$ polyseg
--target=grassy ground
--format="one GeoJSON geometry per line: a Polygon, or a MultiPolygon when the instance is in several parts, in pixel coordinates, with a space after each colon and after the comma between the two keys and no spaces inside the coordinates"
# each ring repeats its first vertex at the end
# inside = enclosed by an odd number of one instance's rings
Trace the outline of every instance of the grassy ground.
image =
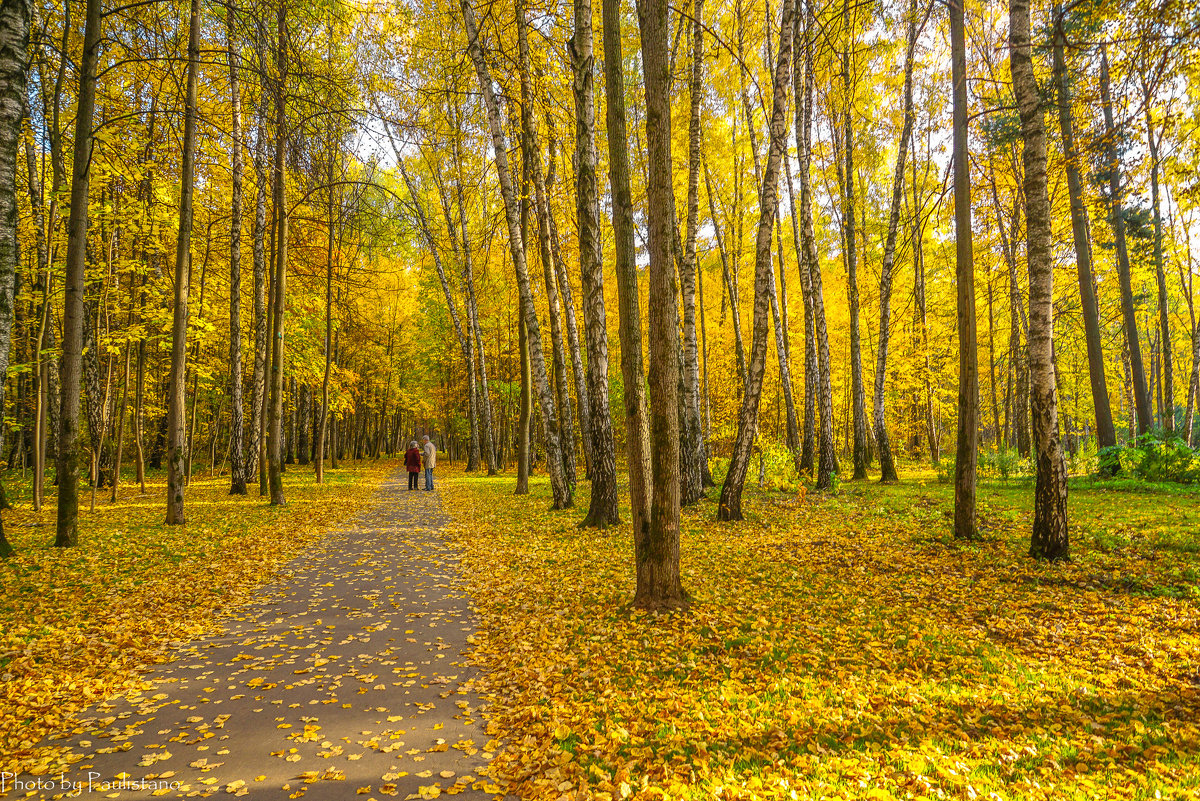
{"type": "Polygon", "coordinates": [[[5,531],[18,554],[0,562],[0,770],[42,773],[54,768],[55,750],[33,748],[47,735],[70,727],[71,716],[86,705],[138,684],[138,667],[159,661],[168,642],[189,638],[211,628],[219,615],[242,601],[279,565],[338,521],[354,514],[395,463],[374,463],[327,471],[325,485],[316,485],[311,470],[297,466],[285,473],[286,507],[270,507],[253,486],[247,497],[228,496],[228,479],[199,472],[186,492],[187,525],[165,526],[165,475],[149,479],[144,496],[135,484],[125,483],[114,505],[102,490],[94,511],[88,511],[86,492],[80,516],[80,545],[72,549],[54,549],[55,509],[53,495],[39,513],[31,511],[28,486],[9,480],[9,496],[17,508],[4,512],[5,531]]]}
{"type": "Polygon", "coordinates": [[[652,616],[633,610],[633,557],[628,525],[601,532],[576,529],[586,507],[586,483],[581,484],[574,511],[549,512],[549,485],[536,479],[530,496],[513,497],[513,478],[460,477],[442,486],[463,526],[467,570],[482,620],[476,655],[490,670],[484,689],[492,699],[491,733],[511,743],[492,768],[521,798],[789,798],[793,799],[986,798],[1011,799],[1200,798],[1200,495],[1174,487],[1075,480],[1071,489],[1073,562],[1047,565],[1027,559],[1032,488],[1027,480],[980,484],[981,541],[960,544],[951,538],[952,487],[919,470],[909,470],[897,486],[847,482],[835,496],[748,490],[745,522],[717,524],[711,499],[683,513],[681,570],[694,605],[682,615],[652,616]]]}

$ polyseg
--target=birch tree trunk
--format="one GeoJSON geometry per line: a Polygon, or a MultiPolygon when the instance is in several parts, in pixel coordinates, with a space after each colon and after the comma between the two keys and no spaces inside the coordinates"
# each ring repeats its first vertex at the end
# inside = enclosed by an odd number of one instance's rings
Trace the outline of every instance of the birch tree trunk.
{"type": "MultiPolygon", "coordinates": [[[[36,383],[36,404],[34,424],[34,474],[32,484],[32,504],[35,511],[40,511],[44,500],[44,480],[48,440],[47,431],[47,410],[51,397],[48,387],[53,369],[53,357],[43,352],[53,345],[55,326],[51,319],[50,297],[52,285],[49,263],[49,252],[42,184],[39,180],[32,130],[27,130],[23,137],[31,208],[36,239],[38,274],[38,288],[41,294],[38,333],[35,344],[33,377],[36,383]]],[[[28,33],[29,22],[22,22],[20,14],[28,14],[28,8],[22,11],[19,4],[13,4],[12,12],[18,16],[4,29],[12,31],[19,37],[22,23],[28,33]]],[[[12,74],[14,80],[27,80],[30,69],[12,74]]],[[[0,539],[3,538],[2,522],[0,524],[0,539]]]]}
{"type": "Polygon", "coordinates": [[[651,485],[648,536],[635,540],[637,564],[637,587],[634,606],[651,609],[680,607],[687,601],[681,582],[679,558],[680,465],[678,401],[678,307],[672,246],[674,238],[674,198],[672,186],[670,68],[668,60],[668,0],[637,0],[646,101],[646,111],[649,278],[648,306],[651,485]]]}
{"type": "Polygon", "coordinates": [[[558,427],[553,394],[549,384],[536,311],[533,301],[525,254],[525,246],[521,230],[517,200],[508,165],[507,147],[501,123],[499,109],[493,90],[493,83],[469,0],[460,0],[468,41],[468,51],[476,70],[487,111],[498,179],[504,202],[510,249],[514,264],[529,348],[534,385],[537,392],[547,439],[547,466],[551,481],[554,509],[569,508],[572,504],[572,489],[563,471],[558,427]]]}
{"type": "Polygon", "coordinates": [[[85,309],[84,304],[89,186],[92,143],[92,122],[95,104],[96,74],[102,22],[100,0],[87,0],[83,52],[80,66],[71,186],[64,292],[62,356],[60,362],[62,405],[59,420],[57,461],[58,495],[55,546],[72,547],[77,545],[79,455],[78,451],[81,375],[85,309]]]}
{"type": "Polygon", "coordinates": [[[767,332],[771,285],[773,280],[772,238],[777,207],[778,179],[787,130],[785,116],[794,37],[793,22],[795,5],[793,0],[784,0],[781,14],[779,55],[774,71],[773,92],[767,161],[762,173],[759,220],[756,236],[754,322],[747,383],[739,414],[738,430],[728,472],[722,490],[718,510],[718,520],[742,520],[741,497],[757,431],[759,408],[767,347],[767,332]]]}
{"type": "Polygon", "coordinates": [[[230,80],[231,128],[232,151],[231,158],[230,290],[230,389],[231,411],[230,470],[230,494],[247,495],[244,450],[244,422],[242,380],[241,330],[241,248],[243,188],[242,129],[239,78],[240,63],[234,41],[234,10],[229,6],[226,19],[227,43],[227,58],[230,80]]]}
{"type": "Polygon", "coordinates": [[[914,294],[915,321],[918,331],[918,337],[923,359],[923,404],[925,431],[929,447],[931,465],[936,467],[940,465],[940,450],[933,412],[933,399],[927,318],[927,308],[925,290],[925,274],[923,256],[923,241],[924,225],[922,221],[922,204],[919,200],[916,173],[915,142],[914,141],[913,178],[913,200],[915,215],[912,234],[913,242],[914,294]]]}
{"type": "Polygon", "coordinates": [[[1029,348],[1032,389],[1033,432],[1037,463],[1033,526],[1030,555],[1036,558],[1054,560],[1070,558],[1067,522],[1067,475],[1058,434],[1057,396],[1053,360],[1053,267],[1051,211],[1046,172],[1046,139],[1041,101],[1033,67],[1030,37],[1030,10],[1028,0],[1010,0],[1010,66],[1015,97],[1021,120],[1029,277],[1029,348]]]}
{"type": "MultiPolygon", "coordinates": [[[[632,527],[639,577],[644,573],[639,565],[659,555],[651,539],[650,484],[651,472],[648,421],[641,335],[641,322],[637,274],[622,52],[620,0],[602,0],[602,31],[605,78],[606,124],[609,160],[609,182],[612,201],[612,218],[618,299],[624,408],[626,416],[626,450],[632,527]]],[[[653,577],[655,571],[651,571],[646,580],[653,577]]]]}
{"type": "MultiPolygon", "coordinates": [[[[856,207],[853,114],[850,49],[853,43],[853,36],[849,33],[842,59],[842,70],[846,95],[843,113],[843,138],[845,169],[842,223],[848,281],[850,317],[851,406],[853,430],[853,444],[852,455],[854,480],[865,479],[868,454],[867,429],[865,406],[865,387],[863,381],[860,324],[860,305],[857,274],[857,238],[855,221],[856,207]]],[[[842,13],[849,19],[850,5],[847,0],[842,13]]]]}
{"type": "Polygon", "coordinates": [[[796,128],[799,169],[802,252],[802,274],[808,273],[813,307],[813,328],[816,344],[818,382],[816,391],[819,422],[818,466],[816,488],[820,490],[829,489],[838,470],[834,443],[833,420],[833,395],[831,383],[830,356],[823,295],[822,277],[813,224],[810,181],[811,169],[811,130],[814,81],[812,39],[816,22],[812,0],[806,3],[806,25],[797,25],[793,38],[796,47],[803,46],[803,71],[797,70],[795,109],[803,109],[802,118],[796,128]]]}
{"type": "MultiPolygon", "coordinates": [[[[244,473],[248,483],[260,472],[266,373],[269,351],[268,330],[266,307],[268,282],[266,248],[266,200],[268,192],[268,178],[266,168],[266,108],[268,93],[264,74],[260,86],[260,96],[256,112],[256,135],[253,162],[256,187],[254,217],[252,230],[254,347],[251,384],[251,417],[244,473]]],[[[261,62],[262,51],[260,47],[259,53],[261,62]]]]}
{"type": "MultiPolygon", "coordinates": [[[[1116,440],[1108,394],[1089,237],[1089,222],[1083,195],[1083,184],[1080,172],[1080,157],[1075,145],[1073,125],[1072,101],[1064,52],[1065,46],[1064,22],[1060,5],[1056,10],[1053,56],[1059,121],[1070,203],[1075,252],[1095,417],[1098,448],[1102,449],[1116,445],[1116,440]]],[[[1100,470],[1104,475],[1112,475],[1119,467],[1119,460],[1101,459],[1100,470]]]]}
{"type": "Polygon", "coordinates": [[[331,152],[328,170],[329,193],[327,200],[326,284],[325,297],[324,366],[322,380],[322,394],[315,435],[314,463],[316,484],[324,483],[324,463],[329,415],[329,404],[330,384],[333,361],[333,288],[335,273],[335,228],[334,175],[333,158],[331,152]]]}
{"type": "Polygon", "coordinates": [[[890,303],[900,209],[904,191],[904,173],[907,153],[906,146],[909,142],[914,121],[912,73],[916,41],[919,30],[924,27],[924,21],[917,21],[917,2],[910,2],[904,66],[903,119],[894,173],[889,220],[880,276],[880,318],[873,404],[873,422],[881,469],[880,482],[886,484],[898,481],[885,418],[885,387],[890,336],[890,303]]]}
{"type": "Polygon", "coordinates": [[[1155,269],[1162,356],[1162,372],[1161,389],[1163,401],[1161,405],[1163,432],[1168,437],[1173,436],[1175,431],[1175,418],[1174,363],[1167,288],[1164,269],[1163,238],[1160,204],[1160,171],[1159,138],[1155,135],[1152,111],[1153,89],[1147,85],[1143,75],[1144,109],[1150,165],[1151,207],[1153,230],[1153,254],[1155,269]]]}
{"type": "MultiPolygon", "coordinates": [[[[552,207],[548,207],[548,217],[551,251],[559,297],[563,309],[567,343],[576,392],[576,407],[585,459],[585,469],[590,477],[593,460],[591,420],[587,381],[582,357],[573,297],[569,275],[561,253],[560,240],[556,219],[552,207]]],[[[556,183],[558,154],[558,142],[553,128],[551,115],[547,112],[548,142],[549,154],[545,182],[547,197],[552,197],[556,183]]],[[[594,107],[593,103],[593,129],[594,134],[594,107]]],[[[577,203],[579,195],[577,187],[576,195],[577,203]]]]}
{"type": "MultiPolygon", "coordinates": [[[[9,0],[0,7],[0,454],[4,454],[4,378],[7,374],[12,341],[17,270],[20,263],[20,246],[18,236],[17,166],[24,114],[28,69],[28,54],[31,8],[27,0],[9,0]]],[[[14,553],[4,533],[2,517],[0,517],[0,557],[6,557],[14,553]]],[[[3,488],[0,484],[0,508],[5,507],[3,488]]]]}
{"type": "Polygon", "coordinates": [[[523,0],[516,2],[520,76],[522,100],[521,109],[522,150],[524,163],[529,165],[531,179],[534,189],[534,210],[537,223],[538,242],[544,277],[551,339],[551,368],[555,377],[550,397],[557,406],[557,414],[552,416],[561,423],[557,439],[561,461],[561,469],[567,484],[573,486],[576,481],[574,431],[567,376],[567,358],[563,335],[562,315],[550,244],[549,212],[541,160],[539,155],[532,107],[531,74],[527,33],[528,23],[523,0]]]}
{"type": "MultiPolygon", "coordinates": [[[[589,459],[591,494],[588,513],[580,525],[602,527],[619,523],[619,514],[615,468],[615,448],[608,394],[608,352],[601,243],[595,126],[593,8],[591,0],[574,0],[574,36],[570,43],[574,76],[576,152],[576,197],[579,240],[581,285],[588,354],[588,390],[586,407],[580,397],[580,422],[589,459]]],[[[568,302],[569,283],[563,282],[564,300],[568,302]]],[[[569,329],[574,330],[574,322],[568,318],[569,329]]]]}
{"type": "MultiPolygon", "coordinates": [[[[785,173],[793,235],[797,256],[798,272],[800,276],[804,314],[805,357],[804,362],[804,413],[799,468],[801,475],[811,476],[814,460],[817,370],[816,345],[813,330],[813,313],[811,291],[811,278],[807,266],[790,166],[785,151],[785,173]]],[[[803,123],[803,110],[794,104],[794,125],[797,131],[796,136],[799,142],[799,128],[803,123]]],[[[802,69],[800,48],[794,46],[795,74],[800,75],[802,69]]],[[[802,100],[802,91],[798,85],[795,91],[796,101],[802,100]]],[[[796,27],[799,30],[798,13],[796,27]]]]}
{"type": "Polygon", "coordinates": [[[703,16],[704,0],[696,0],[691,18],[692,57],[689,98],[687,201],[686,231],[679,270],[682,295],[682,396],[681,441],[685,447],[681,455],[682,504],[689,505],[704,497],[704,465],[708,459],[700,414],[700,377],[696,319],[696,288],[697,254],[696,245],[699,211],[699,175],[701,155],[701,104],[703,93],[703,16]]]}

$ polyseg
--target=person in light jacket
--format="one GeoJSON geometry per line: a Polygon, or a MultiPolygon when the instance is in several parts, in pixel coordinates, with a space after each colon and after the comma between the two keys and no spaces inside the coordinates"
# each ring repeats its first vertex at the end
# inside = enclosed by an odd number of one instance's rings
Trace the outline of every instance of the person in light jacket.
{"type": "Polygon", "coordinates": [[[434,488],[434,470],[436,463],[437,450],[435,445],[431,442],[430,437],[427,435],[422,438],[423,443],[422,447],[424,458],[425,486],[425,490],[432,491],[434,488]]]}
{"type": "Polygon", "coordinates": [[[418,488],[418,477],[421,470],[422,457],[417,441],[410,441],[409,447],[405,454],[405,465],[408,472],[408,488],[410,491],[418,488]]]}

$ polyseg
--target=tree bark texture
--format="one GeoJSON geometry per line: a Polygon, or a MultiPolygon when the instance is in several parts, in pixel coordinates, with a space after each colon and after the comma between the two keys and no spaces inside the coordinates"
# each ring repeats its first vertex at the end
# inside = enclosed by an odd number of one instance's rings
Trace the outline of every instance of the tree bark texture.
{"type": "MultiPolygon", "coordinates": [[[[0,6],[0,423],[4,417],[5,389],[3,379],[7,374],[14,324],[16,278],[20,260],[20,248],[17,232],[18,220],[17,175],[27,83],[31,8],[28,0],[8,0],[0,6]]],[[[13,552],[4,532],[3,522],[0,516],[0,557],[7,557],[13,552]]],[[[0,424],[0,453],[4,453],[4,426],[0,424]]],[[[4,493],[0,487],[0,500],[4,493]]]]}
{"type": "Polygon", "coordinates": [[[771,285],[773,281],[772,239],[778,204],[778,181],[787,130],[785,118],[794,37],[792,25],[795,5],[793,0],[784,0],[781,18],[779,55],[774,71],[773,93],[767,162],[763,170],[755,254],[755,287],[753,333],[746,388],[739,413],[738,429],[727,475],[722,490],[717,512],[720,520],[742,520],[741,497],[757,431],[760,401],[767,348],[767,333],[771,285]]]}
{"type": "Polygon", "coordinates": [[[244,421],[242,379],[241,322],[241,249],[243,190],[242,128],[239,77],[240,64],[235,43],[234,8],[228,7],[226,21],[227,43],[226,55],[230,78],[231,130],[231,164],[230,283],[230,325],[229,329],[230,351],[230,400],[231,404],[230,435],[230,494],[245,495],[247,491],[244,449],[244,421]]]}
{"type": "Polygon", "coordinates": [[[60,362],[61,390],[61,410],[59,418],[57,464],[58,494],[55,546],[72,547],[78,544],[79,417],[81,400],[82,359],[84,332],[89,185],[92,144],[92,123],[95,105],[96,73],[102,21],[100,0],[87,0],[83,51],[80,66],[71,186],[64,292],[62,356],[60,362]]]}
{"type": "Polygon", "coordinates": [[[699,212],[699,176],[701,156],[701,104],[703,92],[703,14],[704,0],[695,0],[691,21],[692,57],[690,76],[688,138],[687,200],[684,243],[679,269],[682,298],[682,396],[681,439],[685,447],[681,455],[681,503],[687,506],[704,496],[703,465],[708,460],[700,413],[700,370],[696,318],[697,235],[699,212]]]}
{"type": "Polygon", "coordinates": [[[286,281],[290,216],[286,204],[287,200],[285,158],[288,138],[285,100],[286,96],[287,64],[285,50],[287,42],[287,3],[281,1],[277,17],[275,109],[275,145],[273,191],[273,201],[276,229],[274,276],[272,296],[270,386],[267,440],[267,469],[268,489],[271,505],[282,505],[286,504],[282,483],[283,462],[284,360],[285,337],[283,323],[286,295],[286,281]]]}
{"type": "Polygon", "coordinates": [[[648,421],[641,335],[641,321],[635,250],[633,205],[631,186],[620,24],[620,0],[602,0],[602,33],[605,77],[606,121],[617,286],[624,404],[626,417],[626,449],[632,528],[638,565],[651,558],[650,497],[650,480],[651,474],[648,421]]]}
{"type": "Polygon", "coordinates": [[[1053,266],[1051,210],[1046,171],[1046,139],[1041,98],[1035,78],[1030,37],[1030,9],[1028,0],[1010,0],[1010,61],[1014,92],[1021,122],[1029,279],[1029,350],[1033,431],[1037,468],[1034,504],[1034,516],[1030,555],[1036,558],[1055,560],[1070,558],[1067,522],[1067,475],[1058,432],[1057,394],[1053,358],[1053,266]]]}
{"type": "MultiPolygon", "coordinates": [[[[1084,190],[1080,170],[1080,156],[1075,146],[1071,92],[1065,57],[1065,38],[1061,6],[1056,11],[1053,57],[1059,121],[1070,203],[1077,268],[1096,427],[1097,445],[1101,449],[1115,445],[1116,439],[1107,388],[1089,233],[1089,222],[1083,195],[1084,190]]],[[[1101,459],[1100,470],[1107,474],[1112,472],[1111,462],[1101,459]]]]}
{"type": "Polygon", "coordinates": [[[1143,365],[1140,339],[1138,335],[1123,211],[1120,163],[1117,150],[1117,133],[1114,123],[1106,47],[1101,45],[1100,79],[1101,99],[1105,124],[1104,146],[1109,188],[1110,223],[1113,232],[1121,294],[1122,313],[1133,384],[1138,436],[1147,433],[1153,426],[1153,413],[1143,365]]]}
{"type": "Polygon", "coordinates": [[[548,379],[541,341],[540,329],[533,301],[521,228],[516,194],[508,167],[508,152],[490,72],[486,62],[473,11],[468,0],[462,0],[461,5],[468,41],[468,50],[478,76],[488,116],[498,178],[505,207],[505,215],[509,236],[509,243],[522,304],[534,384],[537,393],[547,440],[547,466],[551,481],[554,509],[569,508],[572,504],[572,490],[563,469],[554,397],[548,379]]]}
{"type": "Polygon", "coordinates": [[[955,212],[957,315],[959,355],[958,426],[955,472],[955,505],[954,528],[956,539],[974,539],[977,535],[976,500],[977,451],[979,416],[976,319],[970,196],[970,176],[967,143],[968,114],[965,57],[964,0],[949,0],[951,39],[953,98],[954,204],[955,212]]]}
{"type": "Polygon", "coordinates": [[[812,50],[816,24],[815,11],[811,0],[806,3],[806,25],[797,25],[793,38],[796,47],[803,47],[803,69],[797,71],[795,107],[803,110],[796,131],[799,171],[802,250],[802,275],[807,272],[813,309],[813,331],[815,336],[818,380],[816,389],[819,423],[816,488],[822,490],[831,488],[838,470],[833,433],[833,398],[828,337],[823,296],[822,276],[813,224],[811,186],[811,134],[813,98],[815,82],[812,50]]]}
{"type": "MultiPolygon", "coordinates": [[[[591,0],[574,0],[575,33],[571,43],[576,117],[576,198],[579,239],[581,286],[588,355],[587,371],[588,389],[586,406],[580,398],[581,432],[591,440],[584,448],[588,453],[591,484],[590,505],[582,525],[601,527],[619,523],[619,513],[615,467],[615,446],[608,395],[608,352],[599,212],[595,110],[593,9],[591,0]]],[[[569,283],[564,283],[564,301],[569,303],[569,283]]],[[[572,331],[575,325],[568,314],[568,325],[572,331]]]]}
{"type": "Polygon", "coordinates": [[[914,0],[909,7],[904,68],[903,119],[894,173],[890,210],[880,278],[880,316],[873,402],[873,421],[881,471],[880,483],[896,483],[898,479],[886,424],[885,406],[891,312],[890,304],[901,203],[903,199],[907,145],[910,139],[915,115],[913,107],[913,63],[918,32],[925,24],[917,19],[917,4],[914,0]]]}
{"type": "Polygon", "coordinates": [[[636,542],[637,584],[634,605],[644,608],[676,608],[687,602],[680,577],[680,496],[679,481],[680,459],[678,405],[678,317],[676,274],[672,251],[675,234],[671,147],[671,87],[668,42],[668,4],[666,0],[637,0],[646,102],[646,119],[649,280],[648,305],[651,483],[649,536],[636,542]]]}

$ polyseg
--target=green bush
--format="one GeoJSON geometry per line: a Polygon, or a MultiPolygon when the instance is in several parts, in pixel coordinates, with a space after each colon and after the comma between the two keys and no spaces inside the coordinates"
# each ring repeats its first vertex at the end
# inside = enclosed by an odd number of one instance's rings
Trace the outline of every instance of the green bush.
{"type": "Polygon", "coordinates": [[[995,477],[1005,481],[1017,476],[1029,475],[1032,470],[1032,462],[1027,459],[1022,459],[1016,449],[1002,447],[983,450],[980,454],[978,464],[978,474],[982,476],[995,477]]]}
{"type": "Polygon", "coordinates": [[[1200,453],[1190,448],[1183,439],[1175,435],[1168,435],[1156,430],[1141,436],[1133,443],[1111,446],[1100,450],[1098,457],[1101,464],[1119,465],[1119,472],[1147,481],[1158,482],[1197,483],[1200,479],[1200,453]]]}

